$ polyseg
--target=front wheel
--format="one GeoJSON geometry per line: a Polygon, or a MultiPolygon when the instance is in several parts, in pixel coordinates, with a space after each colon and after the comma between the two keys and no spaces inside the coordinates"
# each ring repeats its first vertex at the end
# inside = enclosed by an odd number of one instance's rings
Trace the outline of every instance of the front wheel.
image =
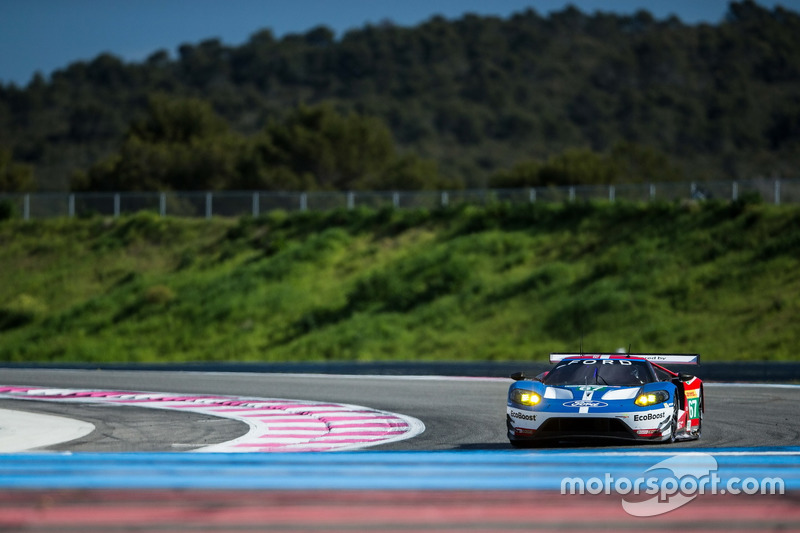
{"type": "Polygon", "coordinates": [[[679,414],[677,397],[674,402],[674,410],[672,418],[670,425],[670,435],[668,440],[670,444],[676,442],[676,435],[677,431],[679,414]]]}

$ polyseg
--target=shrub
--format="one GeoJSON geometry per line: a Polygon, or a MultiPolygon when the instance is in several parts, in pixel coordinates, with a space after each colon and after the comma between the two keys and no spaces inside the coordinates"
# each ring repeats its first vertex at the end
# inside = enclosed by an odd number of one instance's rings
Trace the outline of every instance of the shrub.
{"type": "Polygon", "coordinates": [[[434,252],[400,261],[383,270],[361,279],[349,296],[348,300],[352,309],[361,309],[376,304],[381,308],[388,311],[407,311],[446,295],[455,293],[462,288],[469,279],[471,271],[467,262],[459,257],[440,252],[434,252]]]}
{"type": "Polygon", "coordinates": [[[45,315],[47,311],[47,306],[36,298],[27,294],[20,294],[9,302],[6,306],[0,308],[0,331],[21,327],[38,319],[45,315]]]}
{"type": "Polygon", "coordinates": [[[144,301],[150,304],[157,305],[164,305],[174,300],[176,296],[173,290],[164,285],[156,285],[147,289],[144,294],[144,301]]]}

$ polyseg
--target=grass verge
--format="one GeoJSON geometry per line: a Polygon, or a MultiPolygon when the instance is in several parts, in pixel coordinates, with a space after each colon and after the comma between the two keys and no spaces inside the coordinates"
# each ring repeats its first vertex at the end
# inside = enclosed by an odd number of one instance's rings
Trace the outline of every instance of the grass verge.
{"type": "Polygon", "coordinates": [[[743,202],[612,204],[602,203],[460,206],[439,210],[346,210],[321,213],[273,213],[259,218],[190,220],[144,214],[118,219],[7,221],[0,223],[0,360],[23,362],[140,362],[392,360],[544,360],[550,351],[578,350],[582,338],[586,350],[697,351],[707,360],[793,360],[800,337],[800,207],[743,202]]]}

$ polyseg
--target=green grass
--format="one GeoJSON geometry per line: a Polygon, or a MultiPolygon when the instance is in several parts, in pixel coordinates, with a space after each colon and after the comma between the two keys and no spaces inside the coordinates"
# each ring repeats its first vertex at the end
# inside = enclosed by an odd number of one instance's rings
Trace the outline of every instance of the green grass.
{"type": "Polygon", "coordinates": [[[698,351],[707,360],[793,360],[800,336],[800,207],[742,203],[505,205],[463,206],[439,210],[360,210],[289,214],[278,212],[260,218],[189,220],[143,214],[120,219],[5,221],[0,224],[0,360],[22,362],[134,362],[396,360],[543,360],[550,351],[580,349],[607,351],[630,346],[637,351],[698,351]]]}

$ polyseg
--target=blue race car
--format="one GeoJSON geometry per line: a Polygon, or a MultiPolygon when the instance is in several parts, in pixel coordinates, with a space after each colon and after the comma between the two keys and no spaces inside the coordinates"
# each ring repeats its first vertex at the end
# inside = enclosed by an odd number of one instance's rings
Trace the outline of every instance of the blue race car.
{"type": "Polygon", "coordinates": [[[658,442],[700,438],[704,406],[702,381],[692,375],[676,373],[658,364],[699,364],[699,354],[550,354],[550,362],[556,365],[550,370],[532,379],[519,372],[511,376],[515,381],[509,388],[507,403],[507,419],[508,437],[512,445],[519,446],[550,439],[605,438],[658,442]]]}

